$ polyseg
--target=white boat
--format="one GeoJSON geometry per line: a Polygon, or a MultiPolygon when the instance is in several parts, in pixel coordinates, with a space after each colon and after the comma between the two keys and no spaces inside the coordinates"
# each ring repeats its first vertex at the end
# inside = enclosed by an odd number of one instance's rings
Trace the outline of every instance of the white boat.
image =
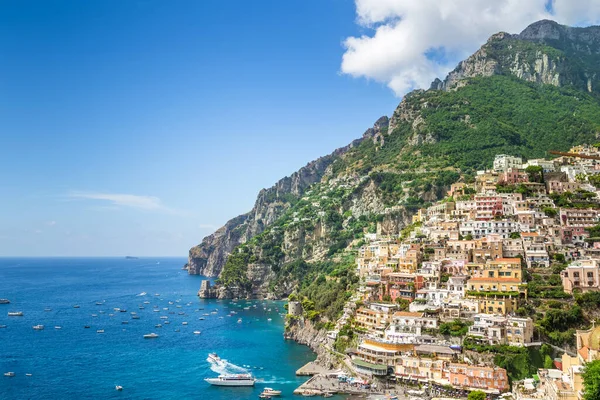
{"type": "Polygon", "coordinates": [[[0,328],[7,328],[7,325],[0,325],[0,328]]]}
{"type": "Polygon", "coordinates": [[[160,319],[167,319],[170,317],[166,316],[161,316],[160,319]]]}
{"type": "Polygon", "coordinates": [[[151,334],[147,334],[143,335],[144,339],[148,339],[157,338],[159,337],[159,335],[155,333],[149,333],[151,334]]]}
{"type": "Polygon", "coordinates": [[[201,331],[195,331],[193,332],[196,336],[197,335],[201,334],[201,331]]]}
{"type": "Polygon", "coordinates": [[[184,322],[186,321],[182,322],[182,325],[188,325],[188,322],[184,322]]]}
{"type": "Polygon", "coordinates": [[[116,385],[115,388],[117,391],[122,391],[123,389],[123,387],[119,385],[116,385]]]}
{"type": "Polygon", "coordinates": [[[15,375],[15,373],[13,372],[8,372],[4,373],[4,376],[9,377],[14,377],[15,375]]]}
{"type": "Polygon", "coordinates": [[[97,330],[97,333],[102,333],[106,332],[102,329],[103,330],[97,330]]]}
{"type": "Polygon", "coordinates": [[[45,308],[44,310],[45,312],[49,312],[53,310],[50,308],[45,308]]]}
{"type": "Polygon", "coordinates": [[[40,324],[33,326],[33,329],[36,330],[42,330],[44,329],[44,325],[38,325],[40,324]]]}
{"type": "Polygon", "coordinates": [[[265,387],[262,393],[268,396],[280,396],[282,392],[279,390],[275,390],[271,388],[265,387]]]}
{"type": "Polygon", "coordinates": [[[8,316],[23,316],[23,312],[19,311],[15,312],[8,312],[8,316]]]}
{"type": "Polygon", "coordinates": [[[163,326],[160,324],[155,325],[156,328],[160,328],[163,326]]]}
{"type": "Polygon", "coordinates": [[[31,377],[33,375],[31,373],[27,373],[25,374],[27,377],[31,377]]]}
{"type": "Polygon", "coordinates": [[[242,319],[240,317],[237,321],[238,324],[241,324],[242,323],[242,319]]]}
{"type": "Polygon", "coordinates": [[[74,305],[73,308],[80,308],[80,306],[78,305],[74,305]]]}
{"type": "Polygon", "coordinates": [[[134,315],[133,314],[132,319],[140,319],[140,316],[136,315],[134,315]]]}
{"type": "Polygon", "coordinates": [[[237,375],[221,375],[216,378],[205,378],[205,381],[212,385],[219,386],[254,386],[256,380],[249,374],[241,374],[237,375]]]}
{"type": "Polygon", "coordinates": [[[63,328],[60,326],[55,326],[54,328],[58,330],[63,328]]]}

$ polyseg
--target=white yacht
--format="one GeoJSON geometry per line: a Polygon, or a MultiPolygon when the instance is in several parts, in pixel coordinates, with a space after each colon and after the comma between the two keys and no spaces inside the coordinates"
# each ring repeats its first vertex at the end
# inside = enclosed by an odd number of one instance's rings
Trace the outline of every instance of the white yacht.
{"type": "Polygon", "coordinates": [[[155,333],[149,333],[151,334],[147,334],[143,335],[144,339],[148,339],[157,338],[159,337],[159,335],[155,333]]]}
{"type": "Polygon", "coordinates": [[[14,312],[8,312],[8,316],[22,316],[24,315],[22,311],[18,311],[14,312]]]}
{"type": "Polygon", "coordinates": [[[263,394],[270,397],[271,396],[280,396],[282,392],[280,390],[276,390],[271,388],[265,387],[262,393],[263,394]]]}
{"type": "Polygon", "coordinates": [[[241,374],[237,375],[221,375],[216,378],[205,378],[205,381],[212,385],[219,386],[254,386],[256,380],[249,374],[241,374]]]}

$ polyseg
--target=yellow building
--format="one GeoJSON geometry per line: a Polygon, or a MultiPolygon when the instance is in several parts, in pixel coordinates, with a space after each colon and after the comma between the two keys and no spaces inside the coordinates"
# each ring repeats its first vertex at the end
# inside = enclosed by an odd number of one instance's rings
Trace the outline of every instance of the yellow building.
{"type": "Polygon", "coordinates": [[[500,258],[493,260],[489,260],[484,264],[468,264],[467,269],[471,278],[467,283],[467,287],[466,294],[468,298],[477,299],[479,303],[480,312],[489,313],[507,314],[516,311],[519,297],[523,294],[526,296],[526,289],[522,280],[521,260],[518,258],[500,258]]]}

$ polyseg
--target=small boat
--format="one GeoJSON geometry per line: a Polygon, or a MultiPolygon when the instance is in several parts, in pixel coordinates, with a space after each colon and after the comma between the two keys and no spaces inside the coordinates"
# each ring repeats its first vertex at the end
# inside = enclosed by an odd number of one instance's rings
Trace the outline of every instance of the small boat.
{"type": "Polygon", "coordinates": [[[205,320],[205,318],[203,317],[201,317],[197,319],[201,320],[205,320]]]}
{"type": "Polygon", "coordinates": [[[276,390],[268,387],[265,387],[262,393],[267,395],[270,396],[280,396],[282,392],[280,390],[276,390]]]}
{"type": "Polygon", "coordinates": [[[97,302],[94,304],[99,305],[103,305],[103,303],[101,302],[97,302]]]}
{"type": "Polygon", "coordinates": [[[85,329],[89,329],[91,327],[89,325],[85,325],[84,327],[85,329]]]}
{"type": "Polygon", "coordinates": [[[97,317],[97,314],[91,314],[92,317],[97,317]]]}
{"type": "Polygon", "coordinates": [[[148,304],[151,302],[147,301],[144,301],[143,304],[148,304]]]}
{"type": "Polygon", "coordinates": [[[73,308],[77,308],[76,309],[81,307],[78,305],[74,305],[73,308]]]}
{"type": "Polygon", "coordinates": [[[40,324],[33,326],[33,329],[36,330],[42,330],[44,329],[44,325],[38,325],[40,324]]]}
{"type": "Polygon", "coordinates": [[[31,377],[33,375],[31,373],[27,373],[25,374],[27,377],[31,377]]]}
{"type": "Polygon", "coordinates": [[[155,309],[152,311],[156,312],[160,312],[160,309],[155,309]]]}
{"type": "Polygon", "coordinates": [[[101,330],[97,330],[97,333],[104,333],[105,332],[102,328],[101,330]]]}
{"type": "Polygon", "coordinates": [[[0,299],[0,304],[10,304],[10,300],[6,299],[0,299]]]}
{"type": "Polygon", "coordinates": [[[8,372],[4,373],[4,376],[9,377],[14,377],[15,375],[15,373],[13,372],[8,372]]]}
{"type": "Polygon", "coordinates": [[[158,334],[154,333],[149,333],[151,334],[147,334],[143,335],[144,340],[145,339],[149,339],[158,338],[159,336],[158,334]]]}
{"type": "Polygon", "coordinates": [[[120,323],[124,324],[128,324],[128,321],[123,321],[120,323]]]}
{"type": "Polygon", "coordinates": [[[22,316],[24,315],[23,312],[19,311],[15,312],[8,312],[8,313],[9,318],[11,316],[22,316]]]}
{"type": "Polygon", "coordinates": [[[174,332],[180,332],[180,329],[178,328],[174,330],[176,331],[174,332]]]}
{"type": "Polygon", "coordinates": [[[168,307],[164,307],[163,310],[168,311],[168,307]]]}
{"type": "Polygon", "coordinates": [[[317,393],[313,392],[306,391],[302,393],[302,396],[305,397],[313,397],[317,395],[315,394],[317,393]]]}
{"type": "Polygon", "coordinates": [[[179,312],[178,315],[185,315],[185,312],[179,312]]]}
{"type": "Polygon", "coordinates": [[[132,319],[140,319],[140,316],[136,315],[134,315],[133,314],[132,319]]]}
{"type": "Polygon", "coordinates": [[[146,308],[145,307],[141,306],[137,307],[141,310],[146,308]]]}
{"type": "Polygon", "coordinates": [[[160,319],[167,319],[170,317],[166,316],[161,316],[160,319]]]}
{"type": "Polygon", "coordinates": [[[182,325],[188,325],[188,322],[184,321],[183,323],[182,321],[182,325]]]}
{"type": "Polygon", "coordinates": [[[122,391],[123,389],[123,387],[119,385],[116,385],[115,388],[117,391],[122,391]]]}
{"type": "Polygon", "coordinates": [[[324,393],[323,396],[324,398],[328,398],[333,397],[333,394],[328,392],[324,393]]]}
{"type": "Polygon", "coordinates": [[[0,325],[0,328],[7,328],[7,325],[0,325]]]}
{"type": "Polygon", "coordinates": [[[201,334],[201,331],[195,331],[193,332],[196,336],[197,335],[201,334]]]}
{"type": "Polygon", "coordinates": [[[241,324],[242,323],[242,319],[240,317],[237,321],[238,324],[241,324]]]}
{"type": "Polygon", "coordinates": [[[49,312],[53,310],[50,308],[45,308],[44,310],[45,312],[49,312]]]}
{"type": "Polygon", "coordinates": [[[155,324],[155,328],[160,328],[163,326],[161,324],[157,324],[156,326],[155,324]]]}
{"type": "Polygon", "coordinates": [[[54,328],[58,330],[63,328],[60,326],[55,326],[54,328]]]}
{"type": "Polygon", "coordinates": [[[127,312],[127,310],[125,309],[120,309],[119,311],[123,313],[127,312]]]}
{"type": "Polygon", "coordinates": [[[269,321],[269,322],[273,320],[270,318],[268,318],[267,321],[269,321]]]}
{"type": "Polygon", "coordinates": [[[167,321],[162,322],[165,324],[170,324],[170,321],[167,320],[167,321]]]}

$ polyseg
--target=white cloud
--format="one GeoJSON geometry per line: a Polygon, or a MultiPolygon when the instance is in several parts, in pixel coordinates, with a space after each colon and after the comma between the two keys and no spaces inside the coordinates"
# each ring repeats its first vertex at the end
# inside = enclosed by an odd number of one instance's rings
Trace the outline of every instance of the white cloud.
{"type": "Polygon", "coordinates": [[[72,192],[67,196],[72,199],[78,199],[91,200],[106,201],[115,206],[121,206],[135,208],[145,210],[168,210],[168,208],[164,206],[159,198],[152,196],[143,196],[127,194],[103,193],[91,192],[72,192]]]}
{"type": "Polygon", "coordinates": [[[587,25],[600,23],[600,2],[596,0],[551,0],[552,8],[548,11],[546,0],[355,0],[358,24],[369,32],[359,37],[349,37],[343,42],[346,50],[342,60],[341,71],[354,77],[363,77],[387,84],[399,97],[415,88],[427,88],[436,77],[442,78],[462,60],[479,48],[492,34],[502,31],[517,34],[530,24],[541,19],[552,19],[566,25],[587,25]]]}
{"type": "Polygon", "coordinates": [[[49,221],[45,224],[48,226],[52,226],[56,225],[56,221],[52,220],[53,221],[49,221]]]}

